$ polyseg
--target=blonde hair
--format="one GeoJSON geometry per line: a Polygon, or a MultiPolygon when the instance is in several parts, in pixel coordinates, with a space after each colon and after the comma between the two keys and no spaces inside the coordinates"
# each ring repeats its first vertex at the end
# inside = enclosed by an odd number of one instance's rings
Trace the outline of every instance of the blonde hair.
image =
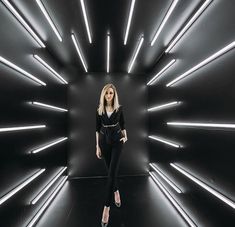
{"type": "Polygon", "coordinates": [[[112,104],[114,111],[118,110],[119,106],[120,108],[118,96],[116,88],[113,84],[106,84],[103,88],[101,92],[99,104],[99,106],[97,110],[99,115],[101,115],[105,113],[105,106],[107,101],[106,101],[105,97],[106,91],[110,88],[112,88],[114,92],[113,101],[112,99],[112,104]]]}

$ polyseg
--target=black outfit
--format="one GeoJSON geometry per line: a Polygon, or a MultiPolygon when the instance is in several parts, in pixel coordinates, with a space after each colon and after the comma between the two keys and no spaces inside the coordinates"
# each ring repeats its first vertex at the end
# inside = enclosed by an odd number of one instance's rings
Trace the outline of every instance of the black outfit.
{"type": "Polygon", "coordinates": [[[121,130],[125,130],[125,125],[123,113],[123,107],[121,106],[108,117],[107,113],[105,108],[105,114],[99,115],[96,109],[96,130],[99,134],[99,139],[98,143],[101,150],[101,155],[105,162],[106,166],[108,170],[108,179],[106,187],[106,193],[105,206],[109,207],[110,205],[113,193],[118,190],[117,179],[116,180],[119,165],[120,157],[122,151],[123,145],[123,141],[119,141],[123,136],[121,130]]]}

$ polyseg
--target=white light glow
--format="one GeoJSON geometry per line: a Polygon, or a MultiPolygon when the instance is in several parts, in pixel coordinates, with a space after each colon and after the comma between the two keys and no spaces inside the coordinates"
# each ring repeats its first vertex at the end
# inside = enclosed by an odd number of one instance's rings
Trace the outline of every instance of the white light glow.
{"type": "Polygon", "coordinates": [[[45,48],[45,45],[38,36],[26,22],[23,18],[10,3],[8,0],[1,0],[10,11],[16,18],[25,28],[30,34],[34,39],[41,47],[45,48]]]}
{"type": "Polygon", "coordinates": [[[181,189],[180,189],[175,185],[176,184],[171,181],[173,180],[170,180],[168,176],[167,178],[166,175],[162,173],[162,172],[159,168],[154,162],[154,164],[150,163],[149,165],[165,180],[177,193],[182,193],[181,189]]]}
{"type": "Polygon", "coordinates": [[[34,154],[46,149],[47,148],[51,147],[52,146],[61,142],[63,142],[63,141],[68,139],[68,137],[64,137],[64,138],[56,140],[57,141],[52,142],[45,146],[39,148],[31,151],[31,153],[35,153],[34,154]]]}
{"type": "Polygon", "coordinates": [[[179,101],[176,101],[172,102],[161,105],[154,107],[148,109],[148,111],[155,111],[163,109],[174,106],[180,104],[180,102],[179,101]]]}
{"type": "Polygon", "coordinates": [[[62,187],[66,181],[68,177],[69,176],[64,177],[63,179],[58,186],[53,192],[47,200],[42,206],[36,214],[28,224],[27,227],[33,227],[35,223],[39,220],[40,217],[46,209],[50,203],[54,198],[59,191],[62,187]]]}
{"type": "Polygon", "coordinates": [[[177,210],[182,216],[187,223],[188,223],[190,227],[197,227],[197,225],[195,225],[195,224],[185,211],[184,211],[173,197],[167,190],[160,182],[153,173],[149,172],[150,175],[154,181],[162,191],[169,200],[177,210]]]}
{"type": "Polygon", "coordinates": [[[124,41],[124,45],[128,44],[127,43],[127,41],[129,33],[130,26],[132,18],[134,8],[135,2],[135,0],[132,0],[131,5],[130,11],[129,14],[128,21],[126,29],[124,41]]]}
{"type": "Polygon", "coordinates": [[[167,140],[156,136],[147,136],[150,138],[158,141],[169,145],[177,148],[181,148],[183,146],[178,144],[177,144],[173,142],[167,140]]]}
{"type": "Polygon", "coordinates": [[[147,85],[151,85],[155,83],[158,78],[169,68],[177,61],[174,59],[172,60],[158,73],[147,83],[147,85]]]}
{"type": "Polygon", "coordinates": [[[61,112],[66,112],[69,110],[62,108],[61,108],[54,106],[46,104],[39,102],[37,102],[33,101],[32,104],[34,105],[41,106],[54,110],[63,111],[61,112]]]}
{"type": "Polygon", "coordinates": [[[4,202],[10,198],[19,191],[31,182],[45,171],[45,169],[41,169],[41,170],[37,172],[30,177],[22,183],[9,192],[7,194],[0,198],[0,205],[4,203],[4,202]]]}
{"type": "Polygon", "coordinates": [[[201,123],[185,122],[167,122],[167,125],[181,126],[198,127],[206,127],[221,128],[235,128],[235,124],[222,124],[206,123],[201,123]]]}
{"type": "Polygon", "coordinates": [[[134,55],[130,64],[129,65],[128,72],[129,74],[131,70],[135,61],[141,47],[143,43],[144,39],[143,35],[140,40],[137,48],[134,55]]]}
{"type": "Polygon", "coordinates": [[[110,71],[110,34],[108,34],[107,37],[107,73],[111,72],[110,71]]]}
{"type": "Polygon", "coordinates": [[[33,205],[37,203],[37,202],[47,191],[54,183],[63,173],[67,168],[68,167],[65,167],[61,169],[53,178],[47,185],[47,186],[43,188],[45,189],[42,189],[40,193],[31,201],[31,205],[32,203],[33,205]]]}
{"type": "Polygon", "coordinates": [[[154,36],[153,40],[151,42],[151,46],[153,46],[155,42],[163,28],[168,19],[173,11],[175,7],[178,2],[178,0],[174,0],[171,5],[168,11],[167,12],[167,13],[164,18],[156,33],[154,36]]]}
{"type": "Polygon", "coordinates": [[[212,1],[213,0],[206,0],[203,4],[191,18],[185,26],[178,34],[170,44],[166,50],[165,49],[165,53],[167,53],[171,50],[184,34],[191,26],[202,13],[212,1]]]}
{"type": "Polygon", "coordinates": [[[62,38],[59,33],[56,27],[51,18],[46,9],[41,1],[42,0],[36,0],[37,3],[42,12],[47,20],[49,24],[53,30],[60,42],[62,42],[62,38]]]}
{"type": "Polygon", "coordinates": [[[234,209],[235,209],[235,203],[231,200],[229,199],[219,192],[215,190],[206,184],[195,177],[191,174],[186,171],[181,167],[172,163],[170,163],[170,165],[187,177],[200,186],[218,198],[230,206],[234,209]]]}
{"type": "Polygon", "coordinates": [[[0,132],[14,131],[23,130],[33,129],[42,128],[46,127],[46,125],[37,125],[35,126],[26,126],[14,127],[0,128],[0,132]]]}
{"type": "Polygon", "coordinates": [[[84,60],[83,56],[79,47],[76,39],[74,34],[72,32],[71,37],[72,39],[78,54],[84,68],[86,72],[88,72],[87,67],[84,60]]]}
{"type": "Polygon", "coordinates": [[[54,74],[63,84],[68,84],[68,82],[62,78],[59,74],[60,73],[58,73],[50,66],[40,57],[37,55],[33,55],[34,58],[38,60],[41,64],[54,74]]]}
{"type": "Polygon", "coordinates": [[[45,83],[37,78],[31,74],[27,72],[13,63],[9,61],[1,56],[0,57],[0,62],[1,62],[17,71],[29,78],[33,80],[41,85],[46,86],[46,83],[45,83]]]}
{"type": "Polygon", "coordinates": [[[176,78],[176,79],[173,80],[166,85],[168,87],[172,85],[181,80],[193,72],[197,70],[205,65],[210,62],[214,60],[220,56],[227,52],[235,47],[235,41],[234,41],[222,49],[212,55],[201,62],[184,73],[176,78]]]}
{"type": "Polygon", "coordinates": [[[91,36],[90,29],[88,21],[85,7],[84,0],[80,0],[80,1],[82,8],[83,15],[85,23],[88,36],[89,42],[89,43],[93,43],[92,42],[91,36]]]}

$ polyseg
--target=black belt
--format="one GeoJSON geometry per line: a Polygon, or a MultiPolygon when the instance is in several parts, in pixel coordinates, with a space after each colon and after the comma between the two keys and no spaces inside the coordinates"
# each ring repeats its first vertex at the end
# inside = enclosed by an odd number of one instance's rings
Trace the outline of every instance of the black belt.
{"type": "Polygon", "coordinates": [[[118,125],[119,123],[118,121],[116,124],[110,125],[106,125],[102,124],[104,128],[105,127],[114,127],[118,125]]]}

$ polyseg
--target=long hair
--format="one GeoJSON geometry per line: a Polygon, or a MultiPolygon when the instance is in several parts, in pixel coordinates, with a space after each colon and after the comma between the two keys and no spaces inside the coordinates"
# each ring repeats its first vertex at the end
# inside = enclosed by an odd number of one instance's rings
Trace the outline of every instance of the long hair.
{"type": "Polygon", "coordinates": [[[105,98],[106,91],[110,88],[112,88],[114,92],[114,95],[112,101],[112,106],[115,112],[116,111],[117,111],[120,106],[118,96],[116,87],[112,84],[106,84],[103,88],[101,92],[99,104],[99,106],[97,110],[99,115],[101,115],[105,113],[105,107],[107,104],[107,102],[105,98]]]}

